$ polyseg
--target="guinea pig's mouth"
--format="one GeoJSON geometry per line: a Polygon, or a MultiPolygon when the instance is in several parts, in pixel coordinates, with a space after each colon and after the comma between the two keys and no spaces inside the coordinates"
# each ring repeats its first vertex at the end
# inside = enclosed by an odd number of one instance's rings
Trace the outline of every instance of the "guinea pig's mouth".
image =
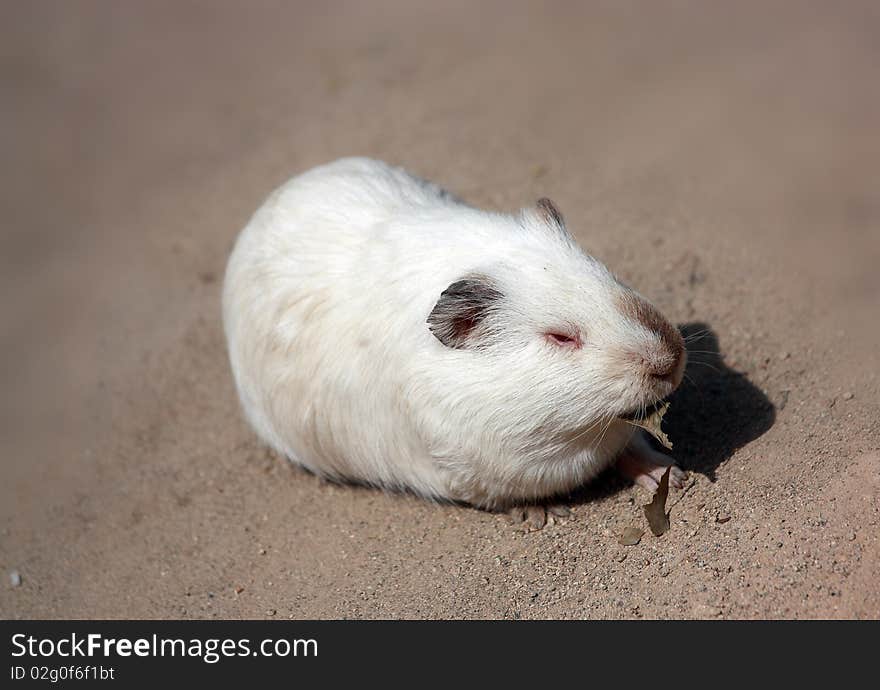
{"type": "Polygon", "coordinates": [[[647,406],[640,406],[624,414],[618,415],[618,418],[627,421],[641,421],[649,417],[664,405],[668,401],[664,398],[661,398],[651,405],[647,406]]]}

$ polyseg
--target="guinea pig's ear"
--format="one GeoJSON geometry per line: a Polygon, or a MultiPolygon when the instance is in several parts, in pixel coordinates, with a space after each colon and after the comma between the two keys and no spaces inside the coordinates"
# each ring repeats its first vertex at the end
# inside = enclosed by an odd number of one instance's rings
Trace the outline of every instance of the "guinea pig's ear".
{"type": "Polygon", "coordinates": [[[565,230],[564,218],[556,205],[548,198],[541,198],[536,203],[536,208],[542,219],[547,223],[555,226],[561,230],[565,230]]]}
{"type": "Polygon", "coordinates": [[[528,209],[523,212],[537,220],[538,224],[553,230],[561,237],[570,242],[574,241],[566,228],[563,216],[557,206],[549,198],[540,198],[533,209],[528,209]]]}
{"type": "Polygon", "coordinates": [[[453,283],[441,293],[440,297],[427,319],[428,328],[438,340],[448,347],[458,349],[474,348],[485,343],[486,332],[483,327],[486,319],[496,308],[502,294],[490,278],[480,275],[471,275],[453,283]]]}

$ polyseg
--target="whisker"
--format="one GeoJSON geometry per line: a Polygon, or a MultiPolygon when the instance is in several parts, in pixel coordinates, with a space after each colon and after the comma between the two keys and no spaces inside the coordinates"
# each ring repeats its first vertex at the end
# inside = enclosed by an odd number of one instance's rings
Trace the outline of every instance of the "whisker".
{"type": "Polygon", "coordinates": [[[598,441],[597,446],[601,446],[601,444],[604,439],[604,437],[610,427],[611,423],[614,421],[614,417],[612,415],[608,420],[608,421],[598,441]]]}
{"type": "Polygon", "coordinates": [[[598,424],[602,422],[603,418],[601,417],[568,442],[570,443],[574,443],[595,428],[598,424]]]}
{"type": "Polygon", "coordinates": [[[683,338],[685,342],[688,342],[703,338],[710,334],[712,332],[708,329],[704,329],[695,333],[689,334],[683,338]]]}
{"type": "Polygon", "coordinates": [[[688,366],[692,365],[699,365],[708,367],[717,373],[722,374],[721,370],[707,362],[693,360],[695,361],[689,361],[688,366]]]}

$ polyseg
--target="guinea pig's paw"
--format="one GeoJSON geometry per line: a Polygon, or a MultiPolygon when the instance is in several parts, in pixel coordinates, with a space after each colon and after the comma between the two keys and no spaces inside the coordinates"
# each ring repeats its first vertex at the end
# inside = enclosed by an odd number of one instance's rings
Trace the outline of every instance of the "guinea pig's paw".
{"type": "Polygon", "coordinates": [[[538,530],[543,528],[547,521],[547,516],[545,506],[522,505],[511,507],[507,512],[508,522],[513,525],[523,525],[527,531],[538,530]]]}
{"type": "Polygon", "coordinates": [[[542,529],[548,522],[553,520],[553,517],[566,518],[571,515],[571,510],[566,506],[562,505],[542,506],[528,505],[526,506],[516,506],[508,511],[508,518],[512,524],[522,524],[526,527],[527,531],[536,531],[542,529]]]}
{"type": "Polygon", "coordinates": [[[617,461],[617,469],[622,475],[651,492],[656,491],[663,474],[671,465],[669,484],[676,489],[683,489],[688,475],[675,464],[674,458],[663,454],[646,447],[638,446],[634,447],[627,447],[617,461]]]}

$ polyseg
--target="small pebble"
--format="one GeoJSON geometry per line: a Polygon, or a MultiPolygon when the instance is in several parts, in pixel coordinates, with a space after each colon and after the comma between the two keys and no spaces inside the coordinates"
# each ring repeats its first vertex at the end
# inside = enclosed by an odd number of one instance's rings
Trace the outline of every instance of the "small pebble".
{"type": "Polygon", "coordinates": [[[13,570],[9,574],[10,583],[13,587],[17,587],[21,585],[22,580],[20,575],[18,571],[13,570]]]}
{"type": "Polygon", "coordinates": [[[850,400],[854,398],[854,394],[852,392],[848,392],[843,395],[844,400],[850,400]]]}
{"type": "Polygon", "coordinates": [[[644,533],[644,529],[633,526],[627,526],[618,538],[618,543],[625,546],[633,546],[639,543],[644,533]]]}

